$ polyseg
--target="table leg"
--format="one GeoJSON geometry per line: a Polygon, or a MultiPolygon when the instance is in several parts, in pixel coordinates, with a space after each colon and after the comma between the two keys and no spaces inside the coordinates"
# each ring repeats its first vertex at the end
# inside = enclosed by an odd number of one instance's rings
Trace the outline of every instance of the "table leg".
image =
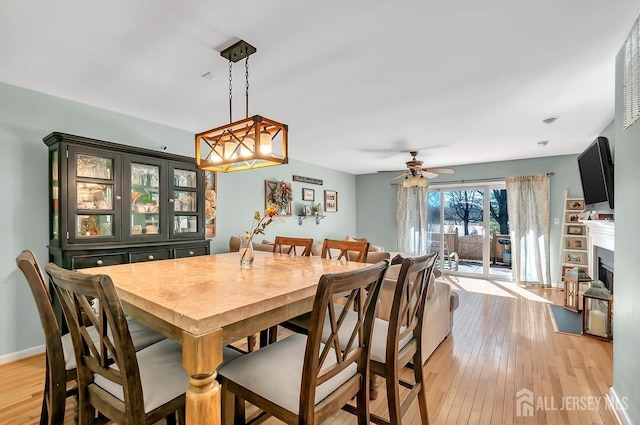
{"type": "Polygon", "coordinates": [[[183,362],[183,367],[190,377],[189,381],[190,385],[186,393],[186,425],[203,425],[207,424],[216,425],[221,425],[221,400],[220,387],[216,379],[216,370],[222,361],[222,329],[216,329],[208,333],[196,336],[188,332],[183,332],[182,350],[183,362]]]}

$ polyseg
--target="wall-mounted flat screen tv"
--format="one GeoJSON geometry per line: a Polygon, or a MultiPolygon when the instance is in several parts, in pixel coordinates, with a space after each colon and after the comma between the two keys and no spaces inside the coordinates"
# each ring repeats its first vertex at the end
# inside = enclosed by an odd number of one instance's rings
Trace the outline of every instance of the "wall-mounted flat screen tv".
{"type": "Polygon", "coordinates": [[[586,210],[606,210],[614,208],[614,198],[613,194],[614,186],[614,171],[608,139],[605,137],[597,137],[578,157],[578,163],[586,210]]]}

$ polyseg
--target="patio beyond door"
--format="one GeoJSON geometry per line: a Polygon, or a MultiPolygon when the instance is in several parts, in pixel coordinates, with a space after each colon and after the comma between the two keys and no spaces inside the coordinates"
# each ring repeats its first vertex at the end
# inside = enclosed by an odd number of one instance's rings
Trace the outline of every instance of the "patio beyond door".
{"type": "Polygon", "coordinates": [[[504,280],[511,280],[511,250],[508,221],[506,190],[503,183],[439,187],[434,185],[429,191],[429,243],[431,248],[440,252],[438,267],[446,273],[497,278],[504,280]]]}

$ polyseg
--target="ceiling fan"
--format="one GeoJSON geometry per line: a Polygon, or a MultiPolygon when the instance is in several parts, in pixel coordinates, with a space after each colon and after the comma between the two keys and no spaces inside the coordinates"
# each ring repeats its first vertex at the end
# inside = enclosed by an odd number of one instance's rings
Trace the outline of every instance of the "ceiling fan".
{"type": "Polygon", "coordinates": [[[434,178],[441,174],[452,174],[456,172],[450,168],[422,168],[423,161],[417,160],[418,151],[412,151],[408,153],[412,156],[412,160],[406,162],[407,170],[392,178],[392,180],[404,177],[403,187],[413,187],[417,186],[422,187],[427,187],[426,178],[434,178]]]}

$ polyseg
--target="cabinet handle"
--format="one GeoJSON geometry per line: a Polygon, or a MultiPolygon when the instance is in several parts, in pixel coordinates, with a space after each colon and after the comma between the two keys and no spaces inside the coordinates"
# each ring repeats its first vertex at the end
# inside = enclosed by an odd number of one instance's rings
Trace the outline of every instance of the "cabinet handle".
{"type": "Polygon", "coordinates": [[[115,198],[117,200],[121,200],[122,199],[120,195],[116,195],[115,198]]]}
{"type": "Polygon", "coordinates": [[[149,255],[148,258],[149,260],[153,260],[154,258],[154,256],[153,255],[149,255]]]}
{"type": "Polygon", "coordinates": [[[168,201],[169,203],[173,203],[174,201],[174,199],[173,198],[169,198],[168,201]]]}
{"type": "Polygon", "coordinates": [[[96,261],[97,266],[98,265],[102,265],[103,264],[103,260],[100,259],[96,261]]]}
{"type": "Polygon", "coordinates": [[[189,251],[188,254],[189,255],[191,256],[195,254],[194,253],[193,251],[189,251]]]}

